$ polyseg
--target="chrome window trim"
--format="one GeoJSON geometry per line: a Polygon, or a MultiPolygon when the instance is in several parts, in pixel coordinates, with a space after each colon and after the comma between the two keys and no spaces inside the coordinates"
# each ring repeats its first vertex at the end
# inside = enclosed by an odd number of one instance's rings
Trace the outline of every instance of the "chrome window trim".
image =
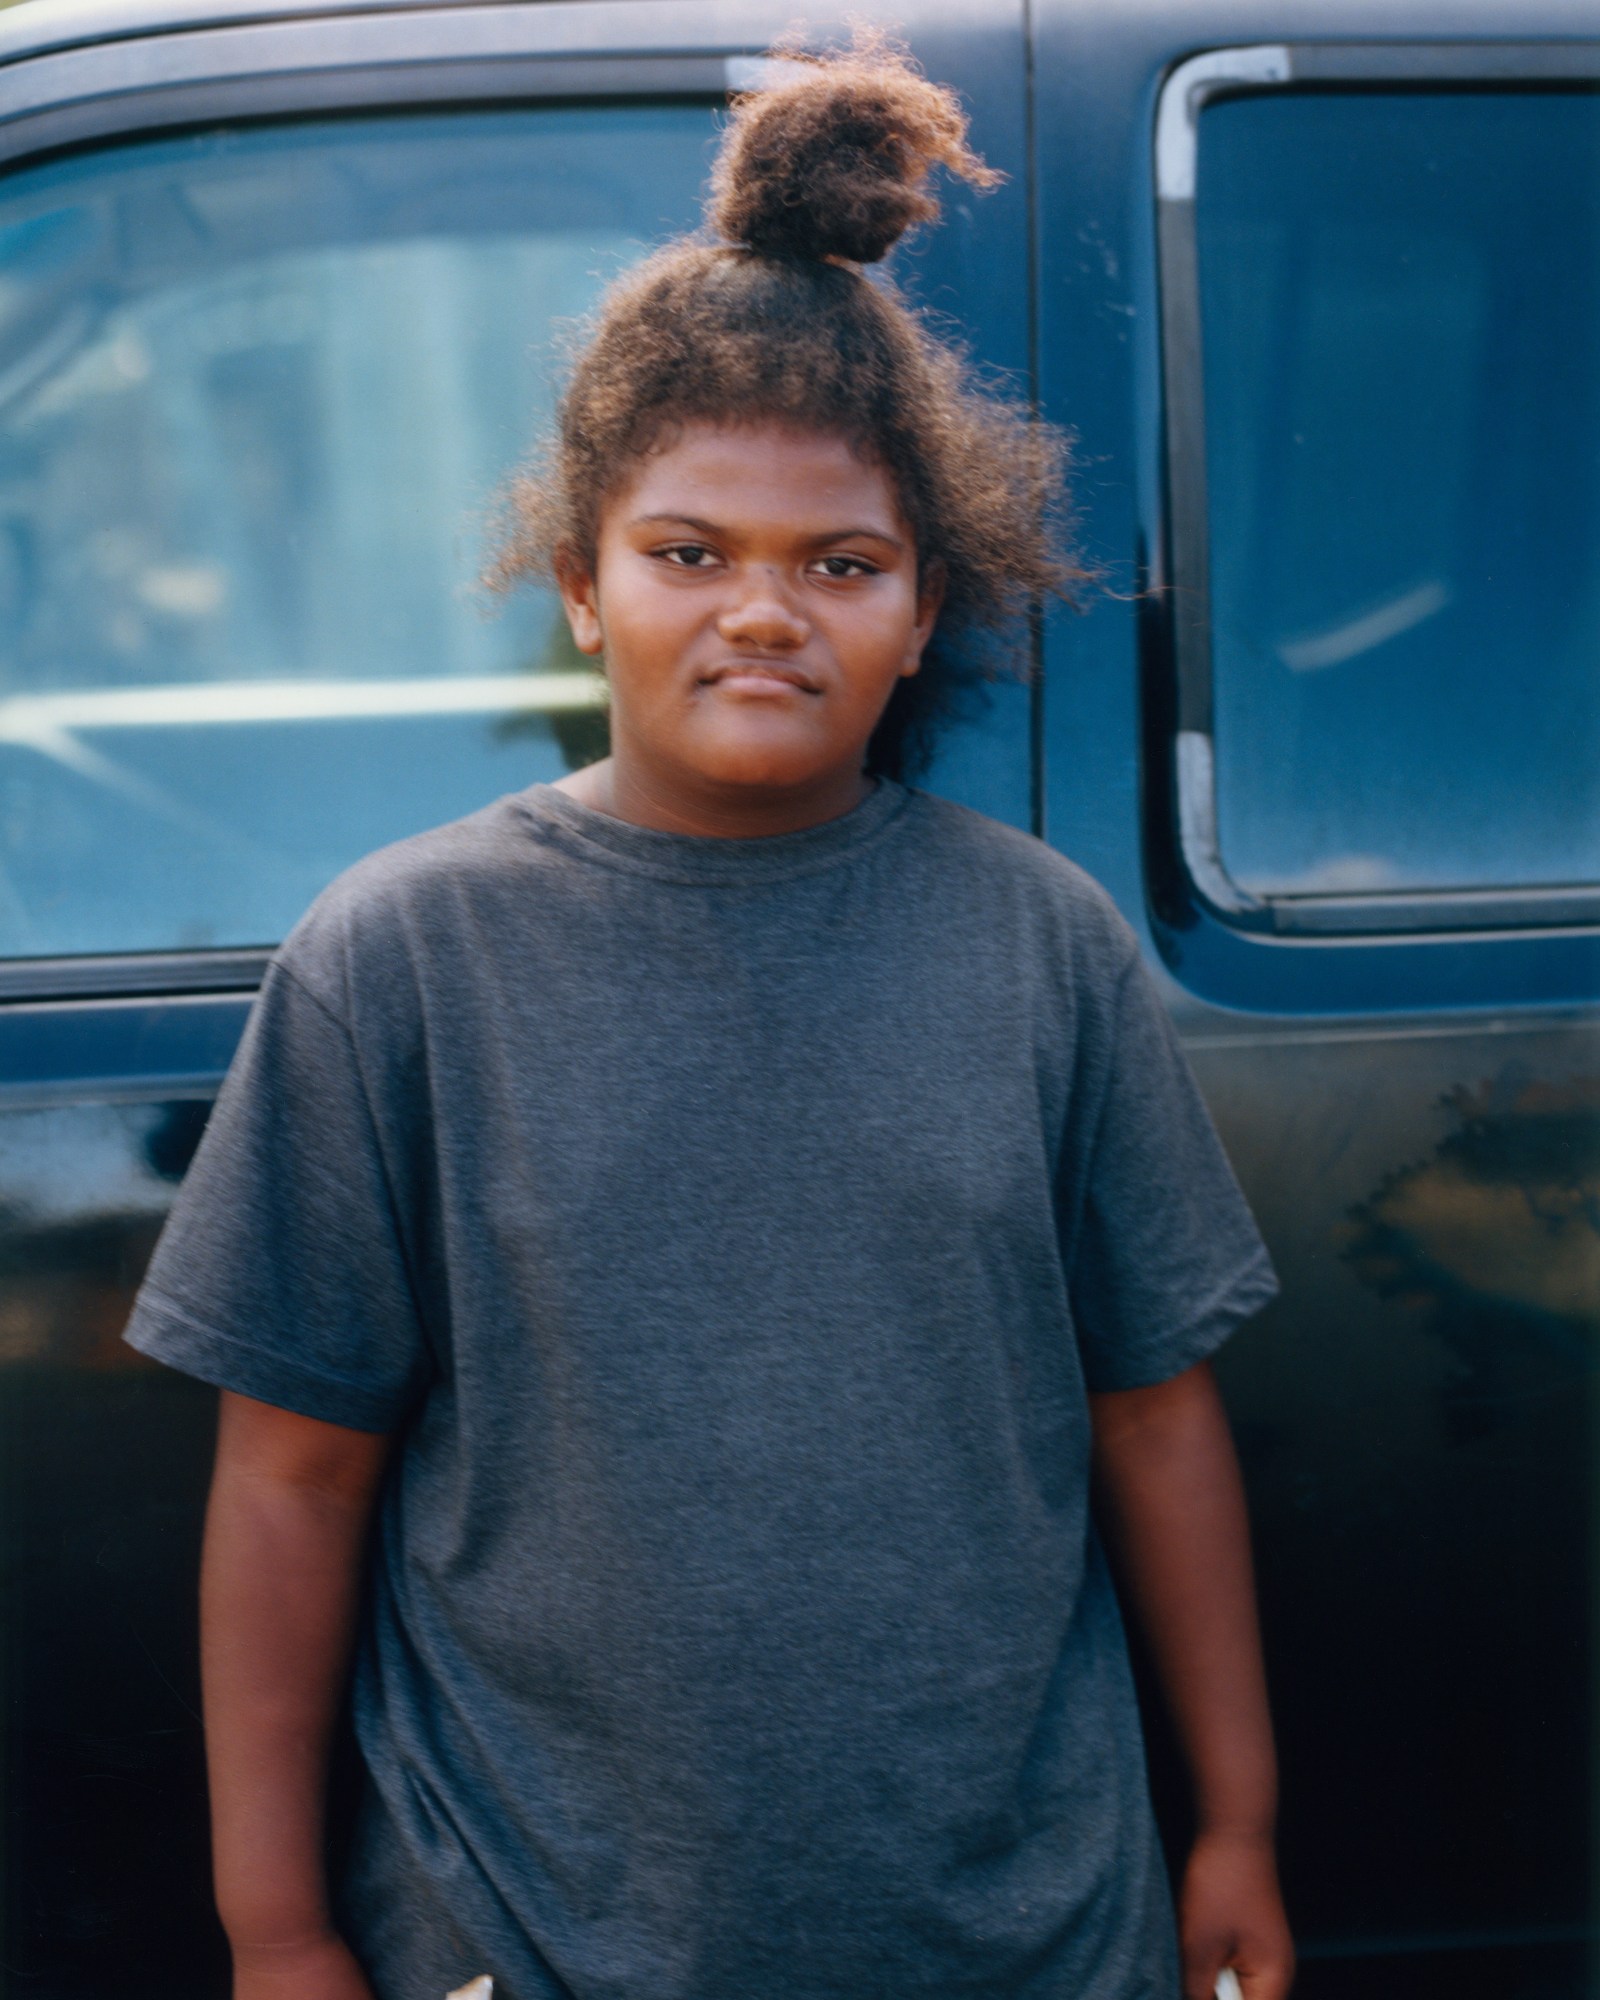
{"type": "Polygon", "coordinates": [[[1168,598],[1176,696],[1171,775],[1178,855],[1195,895],[1236,928],[1293,936],[1502,931],[1600,926],[1600,883],[1527,888],[1257,897],[1228,876],[1218,845],[1204,412],[1195,198],[1200,114],[1216,98],[1295,87],[1404,87],[1600,85],[1600,41],[1525,44],[1263,44],[1210,50],[1190,57],[1172,69],[1158,95],[1152,139],[1156,205],[1168,598]]]}
{"type": "Polygon", "coordinates": [[[0,163],[53,148],[216,119],[514,98],[656,95],[721,96],[750,78],[751,60],[783,26],[778,7],[714,0],[689,12],[646,0],[555,0],[555,4],[443,5],[269,21],[147,34],[0,63],[0,163]]]}
{"type": "Polygon", "coordinates": [[[72,47],[99,45],[188,30],[241,25],[259,21],[407,10],[437,6],[441,0],[52,0],[48,8],[11,10],[0,16],[0,65],[72,47]]]}
{"type": "Polygon", "coordinates": [[[0,1001],[48,1001],[71,999],[118,999],[177,993],[252,992],[261,984],[273,947],[255,947],[134,954],[124,953],[0,961],[0,1001]]]}
{"type": "Polygon", "coordinates": [[[266,4],[228,4],[228,0],[168,0],[166,5],[131,5],[128,0],[51,0],[47,8],[17,10],[0,18],[0,82],[35,95],[59,76],[101,89],[120,74],[127,84],[158,80],[167,63],[186,64],[207,43],[222,62],[230,48],[261,47],[263,37],[276,38],[286,51],[297,45],[345,66],[365,60],[425,61],[455,55],[613,56],[620,50],[648,57],[762,51],[790,18],[769,0],[697,0],[692,8],[659,0],[334,0],[266,0],[266,4]]]}

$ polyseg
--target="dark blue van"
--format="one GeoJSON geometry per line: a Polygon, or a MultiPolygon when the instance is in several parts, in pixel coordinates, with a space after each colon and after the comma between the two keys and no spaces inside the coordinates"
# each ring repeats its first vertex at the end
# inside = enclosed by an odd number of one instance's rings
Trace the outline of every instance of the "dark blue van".
{"type": "MultiPolygon", "coordinates": [[[[1600,3],[1574,0],[901,0],[890,11],[929,71],[964,92],[979,148],[1010,177],[898,258],[907,288],[1076,433],[1082,541],[1111,584],[1086,613],[1042,621],[1038,686],[1006,689],[947,741],[929,786],[1045,836],[1104,881],[1142,936],[1286,1283],[1281,1300],[1228,1347],[1220,1367],[1252,1488],[1285,1787],[1284,1866],[1307,2000],[1563,2000],[1600,1994],[1595,1825],[1600,1218],[1600,3]]],[[[791,0],[31,0],[0,17],[0,1445],[4,1720],[2,2000],[205,2000],[227,1984],[208,1898],[192,1601],[213,1398],[119,1343],[130,1300],[274,944],[326,881],[361,853],[598,755],[605,726],[594,679],[537,593],[491,608],[476,586],[497,490],[548,412],[561,335],[608,276],[694,217],[719,110],[792,16],[791,0]]],[[[1156,1781],[1175,1833],[1183,1808],[1157,1744],[1156,1781]]]]}

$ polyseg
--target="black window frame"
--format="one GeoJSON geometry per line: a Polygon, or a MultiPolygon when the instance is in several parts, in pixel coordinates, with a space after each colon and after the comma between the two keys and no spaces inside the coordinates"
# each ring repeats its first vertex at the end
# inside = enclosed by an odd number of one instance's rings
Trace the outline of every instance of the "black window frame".
{"type": "MultiPolygon", "coordinates": [[[[54,153],[95,149],[219,125],[483,106],[692,102],[715,108],[759,76],[774,31],[765,6],[728,10],[701,35],[668,17],[679,10],[585,0],[556,11],[526,4],[483,7],[421,6],[404,12],[282,18],[234,25],[133,32],[127,38],[38,54],[0,66],[0,176],[54,153]]],[[[274,946],[0,959],[0,1004],[252,993],[261,983],[274,946]]]]}
{"type": "Polygon", "coordinates": [[[1374,935],[1594,930],[1600,927],[1600,883],[1526,888],[1258,896],[1231,878],[1221,857],[1217,823],[1204,389],[1195,198],[1201,114],[1219,99],[1277,91],[1439,91],[1600,87],[1600,42],[1331,44],[1272,42],[1216,49],[1189,57],[1170,71],[1158,95],[1154,135],[1164,498],[1172,723],[1167,783],[1177,861],[1192,896],[1231,929],[1291,938],[1355,938],[1374,935]]]}

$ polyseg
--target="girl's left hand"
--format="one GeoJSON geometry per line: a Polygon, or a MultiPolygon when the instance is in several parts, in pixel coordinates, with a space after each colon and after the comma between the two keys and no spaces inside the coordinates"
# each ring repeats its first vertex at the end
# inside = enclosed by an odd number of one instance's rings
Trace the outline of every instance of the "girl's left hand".
{"type": "Polygon", "coordinates": [[[1227,1966],[1237,1973],[1244,2000],[1285,2000],[1294,1975],[1294,1950],[1278,1884],[1273,1846],[1270,1837],[1212,1831],[1196,1838],[1184,1875],[1178,1905],[1184,2000],[1214,2000],[1217,1976],[1227,1966]]]}

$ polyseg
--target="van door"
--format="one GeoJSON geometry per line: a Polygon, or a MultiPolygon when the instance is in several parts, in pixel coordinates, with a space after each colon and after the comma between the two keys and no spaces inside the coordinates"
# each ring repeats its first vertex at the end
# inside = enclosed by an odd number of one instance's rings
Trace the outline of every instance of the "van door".
{"type": "Polygon", "coordinates": [[[1570,9],[1429,6],[1425,39],[1405,43],[1407,9],[1160,5],[1131,12],[1040,0],[1036,51],[1042,374],[1047,411],[1081,429],[1087,532],[1134,594],[1047,632],[1046,797],[1049,836],[1110,882],[1142,931],[1284,1279],[1283,1296],[1220,1359],[1254,1500],[1271,1675],[1283,1757],[1285,1885],[1309,1998],[1593,1992],[1594,1366],[1600,1316],[1600,749],[1596,330],[1600,304],[1600,44],[1568,42],[1570,9]]]}
{"type": "MultiPolygon", "coordinates": [[[[172,1193],[192,1155],[269,950],[330,878],[364,852],[602,754],[602,689],[544,592],[494,602],[476,582],[496,538],[496,495],[549,417],[564,343],[607,279],[697,216],[721,105],[790,18],[788,6],[604,4],[366,9],[325,16],[212,7],[205,29],[134,10],[19,10],[0,25],[0,1449],[4,1493],[5,1991],[52,1996],[224,1992],[226,1964],[209,1908],[193,1608],[213,1395],[133,1355],[118,1335],[172,1193]]],[[[904,264],[905,276],[1002,368],[1027,360],[1021,9],[988,6],[978,37],[947,6],[898,10],[928,68],[965,89],[978,143],[1012,179],[978,220],[969,201],[904,264]]],[[[932,784],[1019,825],[1033,815],[1029,698],[1015,688],[950,738],[932,784]]]]}

